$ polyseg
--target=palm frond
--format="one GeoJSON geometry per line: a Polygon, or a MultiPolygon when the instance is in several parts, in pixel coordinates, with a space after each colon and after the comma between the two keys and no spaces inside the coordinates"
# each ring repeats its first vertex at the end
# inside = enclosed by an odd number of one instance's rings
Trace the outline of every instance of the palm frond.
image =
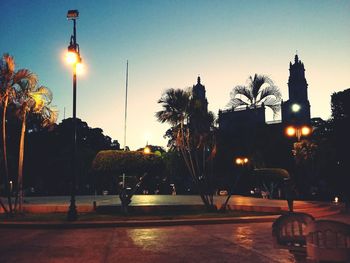
{"type": "Polygon", "coordinates": [[[43,126],[46,127],[52,124],[56,123],[58,116],[58,111],[55,107],[51,107],[45,106],[42,108],[41,115],[43,119],[43,126]]]}
{"type": "Polygon", "coordinates": [[[162,96],[158,101],[158,103],[162,104],[162,110],[155,113],[156,118],[157,117],[158,121],[163,122],[161,123],[167,122],[172,125],[175,125],[186,118],[188,111],[189,100],[190,94],[184,90],[178,89],[172,89],[172,88],[165,91],[162,96]]]}
{"type": "Polygon", "coordinates": [[[38,79],[36,75],[30,71],[26,69],[19,69],[15,74],[13,78],[13,85],[18,84],[21,82],[26,81],[32,87],[36,85],[38,81],[38,79]]]}
{"type": "Polygon", "coordinates": [[[249,106],[250,104],[246,102],[239,98],[233,98],[235,99],[231,99],[227,106],[229,107],[236,108],[240,106],[249,106]]]}
{"type": "Polygon", "coordinates": [[[250,102],[253,102],[253,97],[250,89],[246,86],[243,86],[239,85],[234,87],[230,94],[231,100],[235,99],[238,95],[246,97],[250,102]]]}
{"type": "Polygon", "coordinates": [[[249,82],[249,87],[253,96],[254,100],[257,100],[259,94],[262,90],[262,87],[265,85],[273,85],[273,83],[271,79],[268,76],[255,74],[254,77],[252,77],[250,76],[248,80],[249,82]]]}
{"type": "Polygon", "coordinates": [[[14,73],[15,69],[15,65],[14,58],[7,53],[6,52],[3,56],[2,60],[3,60],[2,66],[1,68],[6,71],[7,71],[7,74],[11,74],[12,75],[14,73]]]}
{"type": "Polygon", "coordinates": [[[268,86],[261,90],[260,95],[260,100],[262,100],[269,96],[273,96],[279,101],[281,100],[282,96],[277,86],[271,85],[272,86],[268,86]]]}

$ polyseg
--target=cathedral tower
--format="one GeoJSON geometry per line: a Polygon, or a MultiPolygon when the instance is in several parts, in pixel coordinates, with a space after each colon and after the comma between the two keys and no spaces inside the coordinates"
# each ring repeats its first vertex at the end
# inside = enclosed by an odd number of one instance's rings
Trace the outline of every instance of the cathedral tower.
{"type": "Polygon", "coordinates": [[[309,124],[310,122],[310,104],[308,98],[308,91],[307,93],[308,85],[305,76],[305,70],[304,65],[299,59],[298,55],[295,55],[294,64],[290,63],[289,69],[290,73],[288,82],[289,100],[283,103],[282,108],[282,122],[286,124],[298,124],[296,125],[309,124]]]}

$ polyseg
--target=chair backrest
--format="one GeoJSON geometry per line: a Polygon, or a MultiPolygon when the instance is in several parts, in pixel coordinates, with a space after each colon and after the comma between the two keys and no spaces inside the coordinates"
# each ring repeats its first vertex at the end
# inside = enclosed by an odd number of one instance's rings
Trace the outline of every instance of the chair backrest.
{"type": "Polygon", "coordinates": [[[307,227],[307,255],[310,260],[317,262],[321,261],[340,262],[350,262],[350,225],[345,223],[329,220],[319,220],[314,222],[307,227]]]}
{"type": "Polygon", "coordinates": [[[292,212],[283,215],[276,219],[272,226],[272,232],[274,243],[274,247],[278,248],[282,248],[292,250],[297,250],[302,251],[306,253],[306,228],[310,223],[314,221],[314,217],[308,214],[304,213],[299,213],[292,212]]]}

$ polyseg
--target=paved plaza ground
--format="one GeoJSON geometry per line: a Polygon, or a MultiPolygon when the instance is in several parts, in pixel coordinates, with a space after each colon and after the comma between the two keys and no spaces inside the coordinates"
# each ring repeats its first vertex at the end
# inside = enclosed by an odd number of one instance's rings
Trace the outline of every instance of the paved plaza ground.
{"type": "Polygon", "coordinates": [[[78,263],[101,262],[105,263],[114,262],[123,263],[142,262],[146,263],[169,262],[242,262],[250,263],[261,262],[295,262],[293,257],[285,250],[274,249],[272,244],[271,223],[252,223],[248,224],[232,224],[216,225],[184,226],[139,228],[65,229],[67,230],[0,229],[0,263],[47,263],[70,262],[78,263]]]}
{"type": "MultiPolygon", "coordinates": [[[[142,226],[138,223],[130,227],[112,227],[70,228],[60,225],[52,229],[34,228],[8,228],[5,223],[0,230],[0,263],[22,263],[95,262],[121,262],[142,262],[146,263],[169,262],[247,262],[251,263],[260,262],[295,262],[294,258],[288,251],[273,248],[272,237],[272,222],[253,223],[246,221],[247,223],[225,224],[166,226],[142,226]]],[[[350,214],[342,214],[330,203],[325,203],[297,201],[296,206],[299,211],[313,214],[319,217],[350,223],[350,214]]],[[[133,198],[133,205],[159,205],[198,205],[202,202],[198,196],[140,196],[133,198]]],[[[270,200],[238,196],[234,196],[229,205],[239,205],[251,207],[269,207],[286,208],[286,200],[270,200]]],[[[116,205],[120,202],[116,196],[86,196],[77,198],[77,206],[90,205],[95,199],[98,205],[116,205]]],[[[36,198],[26,198],[27,206],[54,205],[67,205],[69,197],[40,197],[36,198]]],[[[216,197],[217,202],[225,201],[225,197],[216,197]]]]}

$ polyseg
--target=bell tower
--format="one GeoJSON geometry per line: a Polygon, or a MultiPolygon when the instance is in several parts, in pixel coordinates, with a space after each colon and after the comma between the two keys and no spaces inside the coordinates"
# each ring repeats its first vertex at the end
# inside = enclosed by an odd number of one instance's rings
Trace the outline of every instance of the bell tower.
{"type": "Polygon", "coordinates": [[[289,100],[283,103],[282,108],[282,122],[288,124],[295,124],[299,125],[306,124],[310,124],[310,104],[308,98],[308,91],[307,93],[308,85],[305,76],[305,70],[304,65],[296,53],[294,60],[294,65],[290,61],[289,70],[290,73],[288,81],[289,100]]]}

